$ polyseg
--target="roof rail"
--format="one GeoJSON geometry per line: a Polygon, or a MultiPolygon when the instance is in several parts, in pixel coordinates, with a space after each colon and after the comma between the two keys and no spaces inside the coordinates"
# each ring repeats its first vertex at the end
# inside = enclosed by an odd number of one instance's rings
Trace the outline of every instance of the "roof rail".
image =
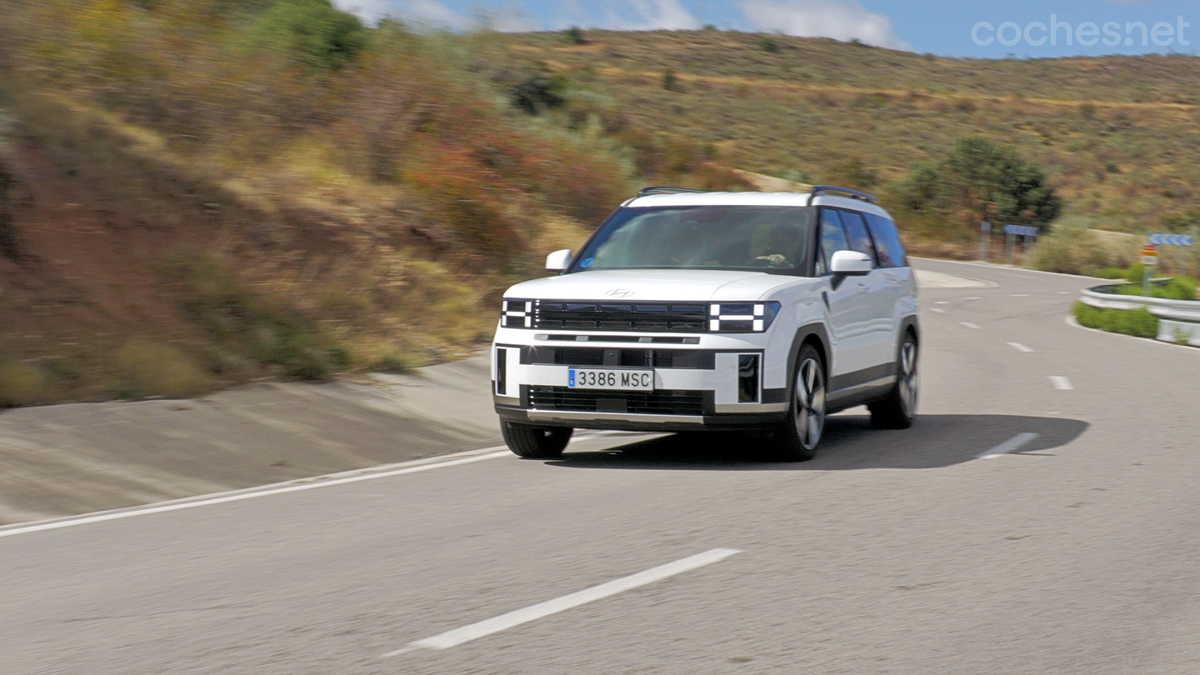
{"type": "Polygon", "coordinates": [[[872,195],[862,192],[850,189],[840,187],[823,185],[817,185],[812,188],[808,202],[810,207],[814,199],[823,193],[832,192],[841,193],[853,199],[858,199],[873,204],[877,204],[878,200],[872,195]]]}
{"type": "Polygon", "coordinates": [[[665,186],[647,186],[638,191],[638,197],[659,194],[692,193],[704,193],[709,191],[688,188],[665,186]]]}

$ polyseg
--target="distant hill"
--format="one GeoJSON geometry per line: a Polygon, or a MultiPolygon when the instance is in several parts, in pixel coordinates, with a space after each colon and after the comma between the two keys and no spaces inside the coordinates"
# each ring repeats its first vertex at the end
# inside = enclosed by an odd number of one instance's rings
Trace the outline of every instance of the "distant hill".
{"type": "Polygon", "coordinates": [[[538,64],[561,77],[573,105],[608,118],[623,114],[638,129],[711,147],[727,162],[741,169],[817,182],[842,177],[845,162],[860,158],[877,191],[904,175],[915,161],[934,159],[962,136],[979,135],[1012,145],[1026,158],[1043,166],[1065,200],[1064,215],[1102,229],[1137,232],[1155,227],[1164,216],[1184,214],[1200,196],[1200,59],[1187,55],[1019,60],[950,59],[827,40],[711,31],[679,32],[627,32],[587,31],[584,44],[574,44],[559,33],[508,34],[494,37],[515,58],[538,64]]]}

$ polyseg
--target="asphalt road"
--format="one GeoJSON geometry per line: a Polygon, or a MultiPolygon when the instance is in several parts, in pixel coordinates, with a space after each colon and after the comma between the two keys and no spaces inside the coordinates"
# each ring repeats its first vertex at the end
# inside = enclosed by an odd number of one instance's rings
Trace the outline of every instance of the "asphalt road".
{"type": "Polygon", "coordinates": [[[982,280],[988,285],[923,289],[922,417],[911,431],[872,431],[859,409],[833,418],[819,458],[799,466],[744,462],[748,440],[608,435],[583,437],[557,462],[524,462],[494,450],[390,470],[52,524],[0,529],[0,673],[703,673],[1126,674],[1196,673],[1200,662],[1200,351],[1089,331],[1063,321],[1085,279],[966,264],[918,261],[923,269],[982,280]]]}

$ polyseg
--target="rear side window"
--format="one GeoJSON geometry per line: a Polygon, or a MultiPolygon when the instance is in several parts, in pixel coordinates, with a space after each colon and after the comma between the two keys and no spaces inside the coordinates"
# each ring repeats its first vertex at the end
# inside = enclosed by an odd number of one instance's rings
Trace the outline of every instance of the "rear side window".
{"type": "Polygon", "coordinates": [[[861,214],[850,211],[842,211],[841,218],[851,249],[868,255],[873,260],[877,259],[874,246],[861,214]]]}
{"type": "Polygon", "coordinates": [[[875,244],[880,267],[907,267],[908,264],[905,251],[900,240],[894,223],[889,219],[872,214],[864,214],[875,244]]]}
{"type": "Polygon", "coordinates": [[[841,250],[850,250],[850,246],[844,232],[838,212],[830,209],[821,209],[820,252],[816,261],[816,275],[820,276],[828,273],[830,262],[834,253],[841,250]]]}

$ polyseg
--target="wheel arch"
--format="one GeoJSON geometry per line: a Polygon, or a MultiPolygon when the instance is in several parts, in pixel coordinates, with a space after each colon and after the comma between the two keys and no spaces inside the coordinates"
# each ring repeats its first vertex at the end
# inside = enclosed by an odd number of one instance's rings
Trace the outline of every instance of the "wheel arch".
{"type": "Polygon", "coordinates": [[[813,344],[821,356],[825,372],[826,381],[828,381],[832,366],[832,347],[825,327],[822,322],[814,322],[797,329],[789,354],[787,366],[788,379],[787,384],[787,392],[790,399],[797,359],[800,351],[805,344],[813,344]]]}
{"type": "Polygon", "coordinates": [[[904,335],[908,332],[912,333],[919,347],[921,343],[921,339],[919,323],[918,319],[916,315],[910,315],[905,317],[900,321],[894,345],[900,345],[904,335]]]}

